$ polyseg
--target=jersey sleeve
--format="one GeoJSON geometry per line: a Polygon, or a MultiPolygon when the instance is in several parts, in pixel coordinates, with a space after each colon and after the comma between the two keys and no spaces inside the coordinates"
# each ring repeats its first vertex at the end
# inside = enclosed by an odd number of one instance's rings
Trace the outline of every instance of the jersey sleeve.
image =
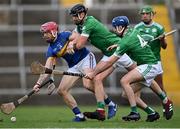
{"type": "Polygon", "coordinates": [[[158,25],[158,35],[161,35],[165,33],[165,29],[162,25],[158,25]]]}
{"type": "Polygon", "coordinates": [[[51,47],[49,46],[46,53],[46,59],[48,59],[50,57],[55,57],[55,55],[54,55],[51,47]]]}
{"type": "Polygon", "coordinates": [[[68,41],[69,38],[72,34],[73,33],[69,31],[65,31],[64,33],[63,31],[63,35],[68,41]]]}
{"type": "Polygon", "coordinates": [[[115,52],[114,51],[114,55],[119,57],[123,55],[123,54],[127,52],[128,48],[129,47],[125,44],[127,44],[127,40],[126,39],[122,39],[120,43],[119,45],[118,43],[118,46],[115,52]]]}
{"type": "Polygon", "coordinates": [[[91,20],[87,22],[86,22],[83,27],[82,30],[82,31],[81,35],[87,37],[89,37],[90,33],[92,32],[95,25],[92,23],[95,23],[91,20]]]}

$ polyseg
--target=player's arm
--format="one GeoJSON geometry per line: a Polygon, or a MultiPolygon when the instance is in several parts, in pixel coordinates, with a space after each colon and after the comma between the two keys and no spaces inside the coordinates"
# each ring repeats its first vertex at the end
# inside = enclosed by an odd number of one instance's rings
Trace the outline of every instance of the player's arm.
{"type": "Polygon", "coordinates": [[[161,48],[166,49],[167,47],[167,43],[165,37],[165,28],[163,26],[159,31],[160,36],[159,40],[160,42],[161,48]]]}
{"type": "Polygon", "coordinates": [[[165,49],[167,48],[167,43],[165,37],[165,35],[163,36],[160,38],[159,37],[160,43],[162,48],[165,49]]]}
{"type": "MultiPolygon", "coordinates": [[[[46,79],[46,78],[50,77],[50,74],[41,74],[39,77],[38,81],[36,83],[33,88],[37,93],[39,91],[39,87],[46,79]]],[[[56,61],[56,57],[49,57],[46,61],[45,67],[49,68],[50,69],[54,69],[55,67],[56,61]]]]}
{"type": "Polygon", "coordinates": [[[94,71],[96,76],[99,72],[100,73],[104,71],[113,65],[119,58],[118,56],[113,55],[109,57],[108,61],[105,61],[107,62],[102,64],[104,65],[99,66],[101,65],[98,66],[97,64],[97,68],[96,66],[94,71]]]}
{"type": "Polygon", "coordinates": [[[80,49],[86,46],[84,45],[87,43],[88,37],[81,35],[76,35],[76,38],[73,40],[69,42],[67,49],[67,53],[72,54],[71,51],[71,49],[75,50],[76,49],[80,49]]]}
{"type": "Polygon", "coordinates": [[[77,49],[81,49],[81,48],[85,47],[86,44],[88,40],[88,37],[84,36],[80,35],[82,36],[79,36],[79,37],[76,44],[75,48],[77,49]]]}
{"type": "Polygon", "coordinates": [[[75,53],[74,52],[75,47],[78,39],[80,36],[80,34],[74,30],[72,33],[72,34],[69,38],[69,42],[67,48],[66,49],[66,53],[71,54],[75,53]]]}
{"type": "Polygon", "coordinates": [[[78,38],[76,43],[74,47],[76,48],[74,49],[80,49],[84,47],[85,47],[86,44],[88,40],[90,33],[94,33],[92,32],[93,30],[94,24],[93,27],[90,23],[90,25],[86,25],[82,28],[82,32],[78,38]]]}
{"type": "Polygon", "coordinates": [[[104,71],[112,66],[120,57],[113,55],[107,60],[109,61],[103,62],[99,62],[96,66],[93,72],[90,73],[85,76],[90,79],[91,79],[97,75],[98,74],[104,71]]]}

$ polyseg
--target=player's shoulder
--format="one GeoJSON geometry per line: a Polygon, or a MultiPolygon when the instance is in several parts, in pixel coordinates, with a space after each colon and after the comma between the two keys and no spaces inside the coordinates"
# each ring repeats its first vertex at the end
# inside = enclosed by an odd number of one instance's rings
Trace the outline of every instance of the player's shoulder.
{"type": "Polygon", "coordinates": [[[144,23],[142,22],[139,23],[134,26],[134,28],[138,28],[144,26],[144,23]]]}
{"type": "Polygon", "coordinates": [[[153,25],[160,29],[163,29],[164,28],[163,25],[160,24],[156,22],[153,22],[153,25]]]}
{"type": "Polygon", "coordinates": [[[85,22],[88,23],[93,23],[97,21],[97,19],[95,17],[91,16],[87,16],[85,22]]]}
{"type": "Polygon", "coordinates": [[[65,34],[63,35],[69,34],[73,33],[72,32],[68,30],[64,30],[64,31],[59,32],[59,34],[65,34]]]}
{"type": "Polygon", "coordinates": [[[68,37],[73,33],[70,31],[62,31],[58,33],[58,36],[63,37],[68,37]]]}

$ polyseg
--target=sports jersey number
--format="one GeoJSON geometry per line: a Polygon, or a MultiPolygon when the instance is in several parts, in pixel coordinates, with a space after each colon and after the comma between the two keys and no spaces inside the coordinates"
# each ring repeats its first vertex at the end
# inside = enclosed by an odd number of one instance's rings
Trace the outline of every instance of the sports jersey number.
{"type": "Polygon", "coordinates": [[[147,45],[147,42],[139,35],[137,35],[138,38],[140,42],[142,48],[147,45]]]}

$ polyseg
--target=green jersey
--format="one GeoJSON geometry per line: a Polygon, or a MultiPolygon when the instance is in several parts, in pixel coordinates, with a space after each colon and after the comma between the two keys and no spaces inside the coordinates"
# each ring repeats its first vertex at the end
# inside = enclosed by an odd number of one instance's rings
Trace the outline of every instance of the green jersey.
{"type": "Polygon", "coordinates": [[[137,65],[146,64],[156,64],[157,62],[157,60],[152,51],[149,45],[144,40],[140,35],[140,33],[135,29],[128,29],[128,30],[124,36],[121,40],[121,42],[119,43],[117,48],[114,54],[117,56],[120,56],[124,54],[125,53],[129,55],[131,59],[132,59],[137,62],[137,65]]]}
{"type": "Polygon", "coordinates": [[[107,51],[107,48],[112,45],[117,43],[120,42],[121,39],[115,34],[114,34],[107,29],[104,25],[92,16],[87,16],[83,24],[84,25],[78,25],[76,29],[77,32],[84,36],[88,37],[88,40],[89,38],[91,44],[95,46],[97,48],[101,50],[103,54],[107,56],[111,56],[114,53],[115,49],[114,49],[111,51],[107,51]]]}
{"type": "MultiPolygon", "coordinates": [[[[147,25],[142,22],[141,22],[135,26],[136,29],[140,31],[141,36],[147,41],[149,41],[159,36],[160,34],[161,36],[164,32],[164,27],[159,24],[155,22],[151,23],[153,24],[147,25]]],[[[149,43],[154,54],[159,61],[161,60],[160,57],[160,51],[161,49],[160,40],[156,40],[154,41],[149,43]]]]}

